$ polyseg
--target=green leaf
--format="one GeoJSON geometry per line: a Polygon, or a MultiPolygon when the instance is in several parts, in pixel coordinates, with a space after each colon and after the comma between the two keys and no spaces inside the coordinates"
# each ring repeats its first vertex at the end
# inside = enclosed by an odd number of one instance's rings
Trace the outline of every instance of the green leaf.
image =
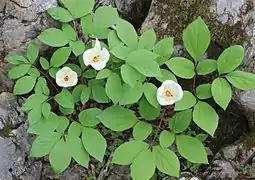
{"type": "Polygon", "coordinates": [[[104,69],[100,71],[99,71],[96,76],[96,79],[103,79],[108,78],[112,71],[108,69],[104,69]]]}
{"type": "Polygon", "coordinates": [[[184,135],[179,135],[177,136],[176,137],[176,143],[178,151],[182,157],[193,163],[208,164],[207,154],[205,148],[202,143],[197,139],[190,136],[184,135]]]}
{"type": "Polygon", "coordinates": [[[91,128],[83,128],[82,135],[82,141],[85,148],[88,153],[96,159],[101,162],[102,162],[104,157],[107,145],[106,142],[105,138],[96,130],[91,128]]]}
{"type": "Polygon", "coordinates": [[[69,11],[68,11],[65,9],[61,7],[51,7],[53,8],[49,8],[47,11],[48,14],[54,19],[60,22],[65,22],[63,23],[69,22],[73,20],[73,18],[69,11]]]}
{"type": "Polygon", "coordinates": [[[59,118],[59,124],[57,128],[56,129],[57,132],[60,133],[64,134],[64,133],[69,125],[69,120],[66,118],[68,117],[62,116],[57,117],[59,118]]]}
{"type": "Polygon", "coordinates": [[[32,76],[37,78],[40,77],[41,74],[40,73],[36,68],[31,68],[28,73],[28,75],[32,76]]]}
{"type": "Polygon", "coordinates": [[[157,56],[157,55],[147,50],[142,49],[133,52],[128,55],[126,63],[134,68],[142,74],[148,77],[154,77],[161,76],[161,72],[158,64],[154,60],[157,56]],[[142,53],[142,57],[141,55],[142,53]]]}
{"type": "Polygon", "coordinates": [[[99,115],[96,117],[108,128],[109,128],[114,131],[123,131],[128,129],[134,126],[137,121],[137,117],[135,116],[134,112],[128,109],[124,108],[120,106],[112,106],[106,109],[99,115]]]}
{"type": "Polygon", "coordinates": [[[195,97],[192,93],[188,91],[184,91],[183,94],[183,98],[179,101],[175,103],[175,111],[179,111],[186,110],[192,107],[196,104],[197,101],[195,97]]]}
{"type": "Polygon", "coordinates": [[[168,61],[165,63],[170,70],[176,75],[184,79],[192,79],[194,77],[195,73],[194,68],[195,68],[193,62],[185,58],[181,57],[175,57],[173,58],[172,58],[168,61]]]}
{"type": "Polygon", "coordinates": [[[146,151],[143,151],[139,154],[138,155],[133,161],[131,167],[131,175],[132,179],[137,180],[146,180],[151,179],[155,172],[156,167],[154,158],[152,152],[148,150],[144,150],[146,151]]]}
{"type": "Polygon", "coordinates": [[[10,64],[17,65],[21,64],[22,63],[29,63],[29,62],[25,57],[17,55],[9,55],[6,57],[6,61],[10,63],[10,64]]]}
{"type": "Polygon", "coordinates": [[[42,105],[40,104],[38,105],[31,110],[28,114],[28,120],[29,124],[33,124],[38,122],[38,120],[39,122],[42,116],[42,105]]]}
{"type": "Polygon", "coordinates": [[[153,153],[155,160],[156,166],[159,170],[160,171],[170,176],[178,177],[179,179],[180,171],[180,163],[178,158],[175,153],[168,149],[161,148],[160,146],[156,146],[154,147],[153,148],[153,153]]]}
{"type": "Polygon", "coordinates": [[[215,101],[222,109],[226,110],[232,98],[232,90],[230,84],[225,79],[221,78],[218,78],[214,80],[211,87],[211,92],[213,97],[215,101]]]}
{"type": "Polygon", "coordinates": [[[15,79],[19,78],[23,76],[27,73],[28,73],[28,72],[31,68],[31,64],[21,64],[17,66],[14,66],[8,73],[8,77],[11,79],[15,79]]]}
{"type": "Polygon", "coordinates": [[[34,123],[31,124],[30,122],[29,126],[28,133],[35,134],[44,134],[51,133],[56,130],[57,127],[59,126],[60,120],[58,116],[51,112],[48,119],[43,117],[38,121],[34,123]]]}
{"type": "Polygon", "coordinates": [[[125,64],[121,66],[121,73],[123,81],[129,85],[129,86],[133,88],[137,83],[138,82],[143,82],[145,79],[144,75],[143,75],[137,71],[137,70],[130,66],[126,64],[125,64]]]}
{"type": "Polygon", "coordinates": [[[141,116],[145,119],[151,121],[149,120],[154,120],[158,117],[160,116],[161,105],[156,108],[151,105],[146,99],[146,98],[143,97],[139,102],[139,112],[141,116]]]}
{"type": "Polygon", "coordinates": [[[70,134],[69,133],[66,139],[67,144],[70,152],[70,154],[78,164],[84,167],[88,168],[90,158],[88,154],[83,146],[82,141],[78,136],[74,136],[70,134]]]}
{"type": "Polygon", "coordinates": [[[71,136],[81,137],[80,136],[82,131],[82,127],[81,124],[80,124],[75,121],[73,121],[69,127],[68,131],[68,135],[71,136]]]}
{"type": "Polygon", "coordinates": [[[76,41],[74,42],[70,42],[70,47],[72,50],[72,52],[76,55],[74,56],[78,56],[82,54],[85,50],[85,46],[83,42],[81,41],[76,41]]]}
{"type": "Polygon", "coordinates": [[[65,115],[70,115],[74,112],[74,108],[66,108],[62,106],[59,106],[59,108],[60,112],[64,114],[65,115]]]}
{"type": "Polygon", "coordinates": [[[90,78],[95,78],[97,74],[97,71],[93,69],[90,69],[86,71],[83,73],[83,76],[86,78],[92,79],[90,78]]]}
{"type": "Polygon", "coordinates": [[[175,113],[175,115],[171,118],[168,120],[170,129],[173,131],[171,132],[177,133],[181,133],[185,131],[189,126],[192,119],[192,110],[190,109],[187,110],[175,113]]]}
{"type": "Polygon", "coordinates": [[[154,49],[154,52],[164,58],[169,59],[171,56],[174,50],[174,38],[167,38],[160,40],[156,45],[154,49]]]}
{"type": "Polygon", "coordinates": [[[48,70],[50,67],[50,65],[48,61],[46,61],[48,60],[42,57],[40,57],[40,63],[41,67],[45,70],[48,70]]]}
{"type": "Polygon", "coordinates": [[[33,157],[42,157],[47,155],[48,154],[49,154],[53,147],[57,142],[60,139],[61,135],[61,134],[54,132],[50,132],[52,133],[47,133],[39,135],[34,141],[32,145],[31,151],[30,152],[30,156],[33,157]]]}
{"type": "Polygon", "coordinates": [[[68,149],[68,147],[66,143],[63,139],[60,139],[55,145],[49,155],[49,159],[50,163],[53,168],[55,172],[56,173],[58,174],[62,172],[66,169],[67,169],[69,165],[71,162],[71,158],[70,153],[68,149]]]}
{"type": "Polygon", "coordinates": [[[129,47],[134,49],[135,48],[137,44],[138,38],[136,31],[133,26],[129,22],[122,19],[118,19],[116,26],[117,35],[121,40],[123,42],[129,47]]]}
{"type": "Polygon", "coordinates": [[[107,96],[112,100],[114,104],[117,104],[119,102],[122,97],[123,92],[122,88],[122,84],[120,76],[116,73],[111,73],[108,78],[107,81],[106,86],[106,90],[105,88],[107,96]]]}
{"type": "Polygon", "coordinates": [[[73,89],[72,94],[74,101],[74,103],[76,103],[80,101],[81,100],[81,96],[83,89],[85,86],[81,84],[79,85],[78,85],[73,89]]]}
{"type": "Polygon", "coordinates": [[[163,82],[167,80],[172,80],[176,82],[177,82],[177,80],[174,74],[168,70],[164,69],[161,69],[161,72],[162,76],[160,76],[156,77],[157,80],[161,82],[163,82]]]}
{"type": "Polygon", "coordinates": [[[112,163],[122,165],[127,165],[131,164],[137,155],[141,152],[148,149],[149,147],[149,145],[144,142],[140,141],[133,141],[129,142],[126,142],[120,145],[115,151],[113,155],[112,163]]]}
{"type": "Polygon", "coordinates": [[[55,28],[50,28],[48,29],[47,29],[41,33],[38,37],[39,40],[45,44],[46,44],[53,47],[58,47],[65,46],[68,42],[68,40],[64,33],[60,30],[55,28]]]}
{"type": "Polygon", "coordinates": [[[90,11],[91,13],[95,3],[95,0],[61,0],[61,1],[64,5],[70,12],[71,13],[73,18],[78,19],[76,18],[80,18],[90,13],[90,11]],[[87,6],[84,6],[85,5],[87,6]]]}
{"type": "Polygon", "coordinates": [[[27,51],[27,57],[31,64],[33,64],[38,57],[39,55],[39,48],[34,43],[30,43],[28,46],[27,51]]]}
{"type": "Polygon", "coordinates": [[[68,108],[73,109],[74,107],[74,100],[72,95],[68,90],[64,89],[60,92],[60,93],[55,96],[54,99],[58,104],[65,108],[68,108]]]}
{"type": "Polygon", "coordinates": [[[91,94],[91,88],[86,86],[85,86],[82,91],[81,95],[81,99],[80,97],[82,104],[83,104],[87,103],[91,94]]]}
{"type": "Polygon", "coordinates": [[[174,133],[173,133],[165,130],[161,132],[159,138],[159,142],[161,147],[166,148],[170,147],[173,143],[175,139],[175,137],[174,133]]]}
{"type": "Polygon", "coordinates": [[[193,57],[193,59],[197,61],[203,56],[207,49],[210,43],[211,39],[210,33],[208,28],[204,21],[199,17],[194,21],[184,30],[183,34],[183,38],[184,46],[192,57],[193,57]]]}
{"type": "Polygon", "coordinates": [[[30,92],[31,92],[35,85],[36,81],[37,78],[36,78],[32,76],[25,76],[17,80],[15,86],[14,84],[14,88],[13,93],[16,95],[21,95],[26,94],[30,92]]]}
{"type": "Polygon", "coordinates": [[[193,120],[199,127],[212,136],[214,136],[214,134],[216,130],[218,125],[219,117],[215,110],[208,104],[204,102],[199,101],[196,105],[193,112],[193,120]]]}
{"type": "Polygon", "coordinates": [[[108,36],[109,31],[110,33],[110,29],[108,28],[100,28],[94,25],[93,21],[92,23],[92,18],[90,14],[87,15],[81,18],[81,24],[83,33],[93,38],[104,39],[106,39],[108,36]]]}
{"type": "Polygon", "coordinates": [[[22,106],[22,110],[24,111],[28,111],[34,108],[35,107],[36,107],[44,102],[48,99],[48,96],[41,94],[31,94],[33,95],[29,96],[25,103],[22,106]]]}
{"type": "Polygon", "coordinates": [[[236,46],[232,46],[223,51],[223,52],[220,56],[217,61],[217,65],[218,71],[220,75],[223,74],[228,73],[234,70],[242,63],[244,56],[244,49],[243,47],[239,45],[234,45],[236,46]]]}
{"type": "Polygon", "coordinates": [[[102,110],[97,108],[89,108],[91,109],[87,109],[83,111],[79,114],[79,120],[82,125],[88,127],[93,127],[100,123],[99,119],[96,117],[102,113],[102,110]]]}
{"type": "Polygon", "coordinates": [[[123,86],[123,92],[122,97],[119,102],[120,105],[128,105],[133,104],[138,102],[141,97],[143,93],[143,86],[142,84],[137,82],[135,86],[133,88],[129,86],[130,85],[124,83],[123,86]]]}
{"type": "Polygon", "coordinates": [[[205,59],[207,60],[202,60],[202,61],[198,63],[197,68],[197,74],[200,75],[206,75],[211,73],[217,70],[217,61],[215,60],[209,59],[205,59]]]}
{"type": "Polygon", "coordinates": [[[96,102],[101,103],[109,103],[110,101],[110,100],[107,95],[104,87],[100,85],[93,85],[92,87],[91,85],[92,95],[93,97],[96,102]]]}
{"type": "Polygon", "coordinates": [[[46,82],[45,78],[39,77],[34,89],[35,93],[38,94],[44,94],[48,96],[49,96],[50,92],[50,91],[47,85],[47,80],[46,82]]]}
{"type": "Polygon", "coordinates": [[[66,63],[66,62],[68,59],[71,53],[71,49],[68,47],[64,47],[57,49],[52,56],[50,61],[50,65],[54,67],[59,67],[65,63],[66,63]]]}
{"type": "Polygon", "coordinates": [[[133,131],[133,135],[136,140],[140,140],[142,141],[146,139],[152,132],[152,126],[150,124],[142,122],[139,122],[134,126],[133,131]]]}
{"type": "Polygon", "coordinates": [[[157,88],[154,84],[150,83],[144,83],[143,86],[144,94],[149,103],[156,108],[160,105],[159,104],[156,97],[157,97],[157,88]]]}
{"type": "Polygon", "coordinates": [[[75,30],[72,26],[66,23],[63,23],[62,26],[62,30],[63,32],[70,42],[69,43],[73,42],[71,41],[76,41],[77,35],[77,34],[75,30]]]}
{"type": "Polygon", "coordinates": [[[245,90],[250,90],[255,88],[255,74],[250,73],[246,72],[239,71],[236,71],[232,72],[227,75],[226,76],[227,80],[235,87],[238,89],[245,90]]]}
{"type": "Polygon", "coordinates": [[[51,105],[50,104],[45,102],[45,103],[42,104],[42,113],[45,118],[48,119],[50,115],[51,111],[51,105]]]}
{"type": "Polygon", "coordinates": [[[110,51],[112,55],[113,55],[118,58],[124,60],[126,60],[127,57],[131,51],[132,50],[128,47],[123,45],[119,45],[117,46],[116,46],[110,51]]]}
{"type": "Polygon", "coordinates": [[[204,99],[208,99],[212,97],[212,93],[211,89],[212,85],[210,84],[201,84],[203,85],[199,85],[196,89],[196,95],[198,98],[203,100],[204,99]]]}
{"type": "Polygon", "coordinates": [[[102,6],[98,8],[97,8],[96,12],[95,10],[94,21],[95,25],[102,28],[106,28],[111,27],[111,26],[116,24],[118,19],[118,13],[116,8],[106,6],[102,6]]]}
{"type": "Polygon", "coordinates": [[[123,45],[122,41],[120,40],[115,30],[112,30],[108,35],[108,41],[109,49],[111,50],[115,47],[121,45],[123,45]]]}
{"type": "Polygon", "coordinates": [[[154,44],[155,44],[157,39],[156,34],[154,30],[155,29],[150,29],[146,31],[141,35],[141,36],[138,43],[138,49],[143,49],[152,50],[153,46],[154,48],[154,44]]]}

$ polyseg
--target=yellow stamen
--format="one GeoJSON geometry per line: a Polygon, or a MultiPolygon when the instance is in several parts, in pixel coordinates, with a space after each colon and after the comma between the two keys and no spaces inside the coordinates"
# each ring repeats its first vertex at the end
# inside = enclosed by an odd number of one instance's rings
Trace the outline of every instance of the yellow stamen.
{"type": "Polygon", "coordinates": [[[65,82],[69,81],[69,76],[67,74],[64,78],[64,81],[67,81],[65,82]]]}
{"type": "Polygon", "coordinates": [[[94,57],[93,55],[92,61],[95,62],[95,63],[100,61],[100,56],[99,55],[95,55],[94,57]]]}
{"type": "Polygon", "coordinates": [[[164,93],[163,91],[162,97],[167,100],[173,100],[175,97],[175,93],[172,92],[170,88],[164,88],[164,93]]]}

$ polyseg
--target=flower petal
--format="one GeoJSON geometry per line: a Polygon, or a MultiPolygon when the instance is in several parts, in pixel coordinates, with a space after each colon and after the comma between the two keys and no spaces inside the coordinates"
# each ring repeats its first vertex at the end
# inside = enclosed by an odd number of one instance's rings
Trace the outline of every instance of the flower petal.
{"type": "Polygon", "coordinates": [[[99,41],[97,37],[96,39],[96,42],[94,47],[99,50],[101,50],[101,46],[99,41]]]}
{"type": "Polygon", "coordinates": [[[105,48],[103,48],[103,49],[100,53],[100,55],[103,60],[103,61],[108,62],[110,57],[110,55],[109,51],[105,48]]]}
{"type": "Polygon", "coordinates": [[[91,63],[91,65],[94,69],[98,71],[104,69],[106,66],[107,62],[101,61],[103,62],[91,63]]]}
{"type": "Polygon", "coordinates": [[[85,66],[89,66],[91,61],[91,59],[90,59],[92,55],[91,55],[94,49],[93,47],[92,49],[90,49],[86,50],[83,54],[83,59],[85,66]]]}
{"type": "Polygon", "coordinates": [[[76,85],[78,82],[78,80],[77,73],[73,71],[71,77],[72,75],[72,78],[70,82],[69,83],[70,88],[71,87],[76,85]]]}

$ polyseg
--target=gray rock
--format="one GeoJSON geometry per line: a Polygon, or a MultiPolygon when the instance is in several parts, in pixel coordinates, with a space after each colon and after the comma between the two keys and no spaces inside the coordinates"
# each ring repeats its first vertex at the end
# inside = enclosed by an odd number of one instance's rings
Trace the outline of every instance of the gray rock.
{"type": "Polygon", "coordinates": [[[254,134],[250,134],[248,135],[232,145],[222,148],[215,156],[213,161],[203,175],[205,180],[234,180],[238,178],[240,178],[245,174],[248,178],[252,178],[254,176],[253,172],[255,172],[255,167],[253,166],[255,151],[255,145],[253,140],[251,139],[254,139],[254,134]],[[243,171],[241,170],[246,168],[250,170],[246,173],[242,172],[243,171]]]}
{"type": "Polygon", "coordinates": [[[41,180],[42,164],[42,162],[40,161],[39,161],[32,163],[28,168],[27,166],[27,170],[21,175],[18,177],[22,180],[41,180]]]}
{"type": "Polygon", "coordinates": [[[108,180],[130,180],[130,170],[129,166],[116,166],[118,165],[114,166],[110,172],[110,175],[105,179],[108,180]]]}
{"type": "Polygon", "coordinates": [[[28,165],[29,165],[30,161],[28,158],[29,150],[30,150],[31,138],[26,132],[27,128],[27,124],[25,123],[26,119],[24,113],[21,112],[19,103],[16,98],[12,94],[8,93],[2,93],[0,96],[0,120],[1,124],[0,135],[0,160],[1,158],[0,165],[0,180],[12,180],[13,176],[17,177],[25,172],[28,165]]]}

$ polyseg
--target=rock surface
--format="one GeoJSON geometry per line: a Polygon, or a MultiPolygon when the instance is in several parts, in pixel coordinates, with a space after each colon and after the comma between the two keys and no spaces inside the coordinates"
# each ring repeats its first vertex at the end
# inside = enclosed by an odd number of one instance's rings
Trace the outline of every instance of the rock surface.
{"type": "Polygon", "coordinates": [[[255,173],[254,175],[255,170],[254,165],[255,167],[254,161],[255,151],[254,134],[249,134],[243,139],[229,146],[223,148],[218,152],[214,158],[214,159],[210,166],[206,171],[204,174],[204,179],[207,180],[228,180],[243,179],[248,178],[252,179],[255,178],[255,173]]]}

